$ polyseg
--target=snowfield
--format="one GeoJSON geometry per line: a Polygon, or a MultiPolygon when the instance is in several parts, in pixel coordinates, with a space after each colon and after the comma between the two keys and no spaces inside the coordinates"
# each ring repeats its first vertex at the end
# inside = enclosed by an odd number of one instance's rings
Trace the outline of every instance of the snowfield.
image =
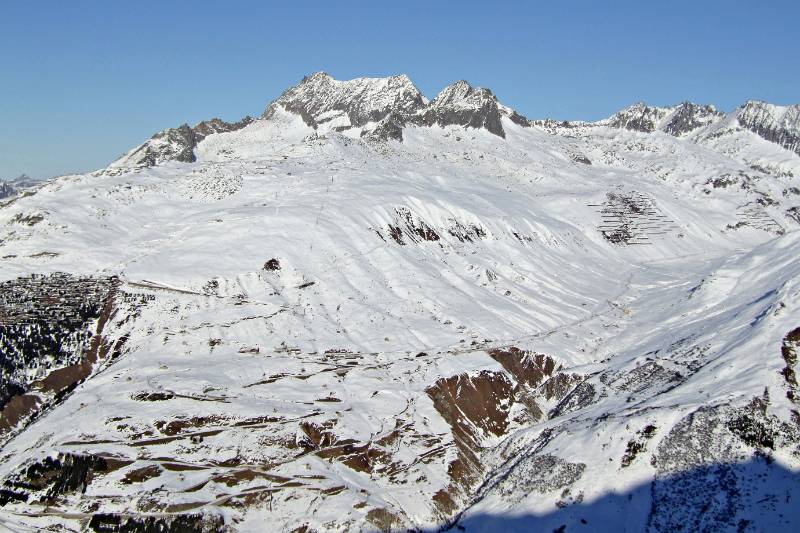
{"type": "Polygon", "coordinates": [[[13,531],[281,531],[738,531],[793,531],[800,527],[800,399],[795,375],[800,344],[800,157],[793,139],[800,138],[797,109],[750,102],[728,116],[708,106],[649,108],[641,103],[597,124],[530,121],[498,103],[492,93],[460,82],[429,103],[405,76],[341,82],[317,73],[276,100],[261,118],[204,130],[166,130],[98,173],[60,177],[0,205],[0,358],[3,365],[0,471],[0,526],[13,531]]]}

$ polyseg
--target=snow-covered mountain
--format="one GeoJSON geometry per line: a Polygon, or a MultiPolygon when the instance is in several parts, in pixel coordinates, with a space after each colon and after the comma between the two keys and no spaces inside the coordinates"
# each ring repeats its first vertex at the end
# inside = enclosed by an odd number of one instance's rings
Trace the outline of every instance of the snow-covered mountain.
{"type": "Polygon", "coordinates": [[[406,76],[340,81],[318,72],[279,96],[259,118],[230,123],[217,120],[162,131],[101,171],[56,179],[0,205],[0,436],[0,522],[5,528],[106,531],[516,531],[792,531],[799,525],[800,397],[796,376],[800,337],[800,175],[798,108],[750,102],[727,115],[709,106],[686,103],[667,109],[638,104],[596,123],[528,119],[500,102],[492,92],[457,81],[429,102],[406,76]]]}

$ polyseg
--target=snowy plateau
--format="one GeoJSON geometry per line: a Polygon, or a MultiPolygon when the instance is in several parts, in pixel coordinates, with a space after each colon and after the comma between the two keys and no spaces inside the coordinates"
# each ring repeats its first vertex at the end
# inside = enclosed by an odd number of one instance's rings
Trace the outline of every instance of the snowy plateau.
{"type": "Polygon", "coordinates": [[[406,76],[341,81],[317,72],[270,103],[262,116],[231,123],[216,119],[164,130],[101,170],[6,191],[0,209],[0,527],[7,531],[186,532],[466,531],[543,532],[800,531],[800,174],[800,107],[750,101],[728,114],[693,102],[665,108],[636,104],[598,123],[529,119],[500,103],[492,92],[458,81],[429,101],[406,76]]]}

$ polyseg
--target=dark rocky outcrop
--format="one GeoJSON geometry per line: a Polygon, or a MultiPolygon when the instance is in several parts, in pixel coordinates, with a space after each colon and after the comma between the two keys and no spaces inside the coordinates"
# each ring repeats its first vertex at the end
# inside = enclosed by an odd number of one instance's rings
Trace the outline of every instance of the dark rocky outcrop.
{"type": "Polygon", "coordinates": [[[786,334],[783,340],[781,350],[781,356],[785,363],[785,367],[781,371],[785,381],[787,389],[787,398],[791,400],[796,404],[800,406],[800,387],[798,383],[796,368],[797,369],[798,358],[800,355],[800,326],[786,334]]]}
{"type": "Polygon", "coordinates": [[[473,376],[463,374],[441,379],[426,390],[436,409],[451,428],[454,442],[458,451],[457,458],[448,466],[448,474],[451,480],[450,486],[434,495],[434,500],[443,517],[450,515],[467,499],[470,492],[482,479],[484,472],[480,457],[481,442],[485,436],[492,435],[498,436],[504,434],[508,426],[508,420],[513,401],[514,384],[508,377],[500,373],[485,371],[473,376]]]}
{"type": "Polygon", "coordinates": [[[447,87],[429,104],[409,79],[404,75],[381,78],[359,78],[345,81],[335,80],[323,71],[302,79],[301,83],[285,92],[267,108],[262,118],[271,119],[279,108],[301,116],[307,125],[317,128],[325,123],[346,118],[346,124],[336,128],[362,127],[375,123],[372,127],[363,130],[360,135],[369,141],[402,140],[404,127],[410,124],[422,126],[446,126],[453,125],[485,129],[501,137],[505,136],[501,121],[502,116],[507,116],[512,122],[525,127],[530,126],[530,121],[515,111],[502,107],[489,89],[475,88],[465,81],[459,81],[447,87]]]}
{"type": "Polygon", "coordinates": [[[646,133],[650,133],[660,130],[674,136],[679,137],[724,117],[724,113],[718,111],[711,105],[700,105],[689,102],[685,102],[673,107],[661,107],[649,106],[641,102],[622,110],[609,119],[608,124],[611,127],[646,133]]]}
{"type": "MultiPolygon", "coordinates": [[[[475,128],[482,128],[501,137],[506,137],[501,121],[501,114],[497,99],[489,89],[481,88],[473,88],[467,81],[461,80],[445,88],[415,120],[419,123],[430,126],[435,125],[443,126],[454,125],[475,128]]],[[[517,123],[525,123],[520,115],[515,114],[517,123]]]]}
{"type": "Polygon", "coordinates": [[[677,106],[671,115],[669,116],[668,121],[662,128],[665,132],[678,137],[684,135],[710,123],[715,120],[723,117],[724,113],[717,111],[713,106],[707,105],[700,105],[689,102],[684,102],[677,106]]]}
{"type": "Polygon", "coordinates": [[[263,270],[276,271],[281,269],[281,264],[278,258],[272,258],[264,263],[263,270]]]}
{"type": "Polygon", "coordinates": [[[16,189],[10,184],[0,180],[0,200],[11,197],[16,195],[17,193],[16,189]]]}
{"type": "Polygon", "coordinates": [[[408,116],[398,113],[392,112],[378,123],[373,130],[366,130],[360,135],[368,140],[381,141],[386,141],[390,140],[403,141],[403,136],[402,131],[409,120],[408,116]]]}
{"type": "Polygon", "coordinates": [[[170,128],[155,134],[152,138],[115,162],[112,166],[119,168],[134,168],[151,167],[169,161],[176,161],[190,163],[196,160],[194,152],[197,145],[210,134],[236,131],[248,125],[254,120],[248,116],[237,122],[229,123],[217,118],[200,122],[191,128],[187,123],[175,128],[170,128]]]}
{"type": "Polygon", "coordinates": [[[34,187],[41,183],[41,181],[30,177],[25,174],[22,174],[16,178],[10,179],[0,180],[0,200],[16,196],[26,191],[26,190],[34,187]]]}
{"type": "Polygon", "coordinates": [[[800,224],[800,207],[796,206],[788,209],[785,211],[786,216],[795,222],[799,224],[800,224]]]}
{"type": "Polygon", "coordinates": [[[52,457],[46,457],[40,461],[30,463],[5,480],[0,491],[0,507],[11,501],[38,501],[46,504],[63,495],[85,492],[87,486],[91,483],[94,476],[115,470],[131,462],[92,455],[84,455],[67,453],[52,457]]]}
{"type": "Polygon", "coordinates": [[[646,133],[651,133],[656,130],[659,123],[669,113],[669,109],[649,106],[642,102],[639,102],[619,112],[609,119],[609,126],[616,128],[624,129],[646,133]]]}
{"type": "Polygon", "coordinates": [[[393,113],[397,115],[410,115],[422,109],[425,105],[422,95],[407,76],[401,75],[384,78],[360,78],[344,81],[336,80],[326,73],[318,72],[303,79],[300,84],[286,91],[268,107],[263,116],[268,119],[273,116],[278,107],[282,107],[288,111],[300,115],[307,124],[313,127],[342,115],[346,115],[351,126],[360,127],[372,122],[379,122],[393,113]]]}

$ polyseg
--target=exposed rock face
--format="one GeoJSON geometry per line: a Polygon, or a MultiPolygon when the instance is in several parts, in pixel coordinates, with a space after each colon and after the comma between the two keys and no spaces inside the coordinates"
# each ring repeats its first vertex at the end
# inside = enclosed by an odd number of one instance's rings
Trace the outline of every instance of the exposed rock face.
{"type": "Polygon", "coordinates": [[[766,140],[777,144],[800,155],[800,105],[784,106],[778,106],[758,101],[749,101],[736,111],[737,121],[741,126],[755,133],[766,140]]]}
{"type": "Polygon", "coordinates": [[[682,136],[703,126],[705,126],[724,116],[724,113],[717,111],[713,106],[707,105],[700,105],[689,102],[684,102],[676,107],[667,119],[667,123],[661,128],[665,132],[675,136],[682,136]]]}
{"type": "Polygon", "coordinates": [[[11,478],[5,480],[0,491],[0,506],[4,506],[7,502],[14,500],[22,501],[37,500],[41,502],[47,502],[66,494],[84,492],[94,476],[111,471],[127,463],[90,455],[61,454],[57,457],[46,457],[42,460],[28,465],[11,478]]]}
{"type": "Polygon", "coordinates": [[[229,123],[218,118],[214,118],[210,120],[201,122],[191,128],[193,137],[195,142],[195,145],[209,135],[217,133],[224,133],[238,130],[252,123],[254,118],[247,116],[237,122],[229,123]]]}
{"type": "Polygon", "coordinates": [[[800,224],[800,207],[794,207],[787,209],[786,213],[787,217],[788,217],[797,223],[800,224]]]}
{"type": "Polygon", "coordinates": [[[679,137],[722,118],[725,114],[718,111],[712,106],[685,102],[673,107],[661,107],[649,106],[644,103],[640,102],[617,113],[609,119],[608,126],[646,133],[661,131],[679,137]]]}
{"type": "Polygon", "coordinates": [[[642,102],[639,102],[615,114],[609,121],[609,125],[612,127],[647,133],[651,133],[657,129],[659,124],[670,112],[670,108],[651,107],[642,102]]]}
{"type": "Polygon", "coordinates": [[[361,136],[369,140],[382,141],[392,140],[403,141],[402,131],[408,120],[407,116],[398,113],[392,112],[377,124],[374,129],[361,132],[361,136]]]}
{"type": "Polygon", "coordinates": [[[453,438],[458,452],[457,457],[449,466],[448,473],[451,480],[450,486],[436,494],[435,501],[440,511],[446,516],[466,500],[468,493],[485,477],[484,465],[481,459],[483,439],[505,435],[514,421],[511,415],[517,403],[525,413],[525,421],[539,420],[544,414],[537,400],[560,400],[580,381],[578,376],[562,373],[560,366],[549,356],[512,347],[491,350],[488,354],[501,365],[506,372],[483,371],[475,375],[462,374],[440,379],[426,391],[433,402],[435,408],[452,429],[453,438]]]}
{"type": "Polygon", "coordinates": [[[513,401],[513,383],[503,374],[488,372],[482,372],[474,376],[463,374],[440,380],[427,391],[436,409],[451,427],[458,452],[458,458],[449,465],[448,474],[452,481],[448,489],[440,491],[435,497],[439,509],[445,515],[452,513],[462,501],[466,500],[471,489],[481,480],[483,469],[480,459],[480,443],[485,435],[502,435],[508,427],[508,417],[513,401]]]}
{"type": "MultiPolygon", "coordinates": [[[[800,352],[800,327],[788,332],[784,338],[781,350],[781,354],[786,366],[781,372],[785,379],[787,390],[787,398],[796,404],[800,404],[800,389],[798,386],[797,374],[798,352],[800,352]]],[[[795,410],[795,417],[800,416],[795,410]]]]}
{"type": "Polygon", "coordinates": [[[0,200],[18,195],[26,189],[36,186],[40,181],[23,174],[15,178],[7,180],[0,180],[0,200]]]}
{"type": "Polygon", "coordinates": [[[267,108],[263,118],[270,118],[279,105],[288,111],[301,115],[306,123],[312,127],[325,122],[346,117],[349,126],[360,127],[372,122],[380,121],[392,113],[403,115],[410,115],[422,109],[425,105],[422,95],[407,76],[401,75],[384,78],[360,78],[344,81],[336,80],[326,73],[318,72],[303,79],[300,84],[286,91],[267,108]]]}
{"type": "Polygon", "coordinates": [[[154,166],[164,161],[173,160],[183,162],[191,162],[195,160],[193,151],[196,144],[192,130],[186,123],[176,128],[171,128],[155,134],[151,139],[152,142],[148,142],[132,154],[130,159],[138,166],[154,166]]]}
{"type": "Polygon", "coordinates": [[[265,119],[271,118],[279,107],[301,116],[308,125],[315,128],[328,123],[338,130],[363,127],[373,123],[377,124],[361,131],[361,136],[370,140],[402,140],[402,129],[409,124],[425,126],[437,125],[441,126],[456,125],[475,128],[483,128],[501,137],[506,136],[500,120],[503,115],[519,125],[526,126],[530,124],[527,118],[499,104],[496,98],[489,89],[474,88],[465,81],[459,81],[447,87],[429,104],[407,76],[402,75],[385,78],[360,78],[344,81],[335,80],[326,73],[320,72],[304,78],[300,84],[290,89],[271,104],[263,115],[265,119]]]}
{"type": "Polygon", "coordinates": [[[210,134],[235,131],[245,127],[254,120],[248,116],[237,122],[229,123],[217,118],[201,122],[193,127],[184,124],[176,128],[170,128],[155,134],[152,138],[111,164],[111,168],[133,168],[152,167],[167,161],[192,162],[196,160],[194,150],[198,143],[210,134]]]}
{"type": "Polygon", "coordinates": [[[16,189],[8,183],[0,181],[0,199],[7,198],[16,195],[16,189]]]}
{"type": "MultiPolygon", "coordinates": [[[[454,125],[476,128],[483,128],[501,137],[506,137],[501,122],[501,115],[497,100],[493,93],[489,89],[481,88],[475,89],[468,82],[461,80],[445,88],[420,115],[419,120],[423,125],[437,125],[441,126],[454,125]]],[[[515,114],[516,120],[520,123],[525,118],[515,114]]]]}

